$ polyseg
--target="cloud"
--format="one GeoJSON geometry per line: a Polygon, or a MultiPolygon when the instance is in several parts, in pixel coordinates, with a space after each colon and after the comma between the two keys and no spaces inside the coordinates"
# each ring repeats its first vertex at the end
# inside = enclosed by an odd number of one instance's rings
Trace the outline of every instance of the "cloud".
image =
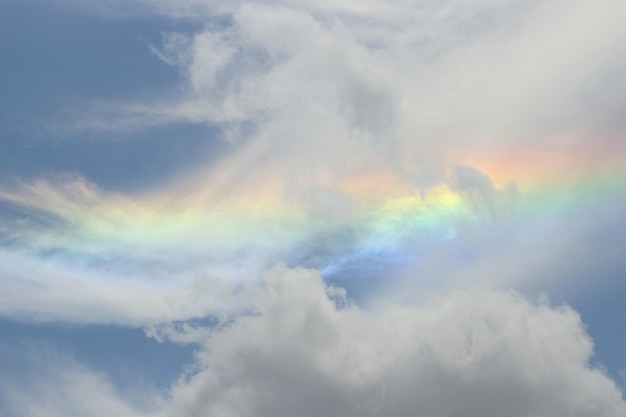
{"type": "Polygon", "coordinates": [[[146,389],[123,393],[113,385],[105,373],[84,367],[67,356],[45,347],[18,349],[0,346],[5,362],[10,363],[0,380],[2,391],[2,412],[15,417],[105,415],[146,416],[317,416],[322,415],[367,416],[383,415],[444,417],[537,416],[621,417],[626,409],[626,405],[613,381],[600,369],[589,364],[594,348],[577,313],[566,306],[551,306],[544,298],[534,303],[513,292],[474,289],[448,294],[419,307],[382,302],[375,308],[364,310],[347,298],[345,290],[327,285],[316,270],[292,269],[280,264],[265,272],[263,282],[246,285],[243,289],[251,301],[248,311],[225,320],[204,324],[166,324],[148,329],[147,334],[158,339],[198,345],[194,362],[163,396],[146,389]]]}
{"type": "Polygon", "coordinates": [[[189,274],[182,267],[180,271],[171,273],[166,279],[160,279],[147,271],[142,274],[116,273],[115,268],[107,268],[106,262],[102,266],[78,265],[59,260],[39,259],[35,256],[20,256],[13,253],[1,251],[0,259],[4,265],[2,269],[2,293],[0,297],[0,315],[20,321],[40,323],[59,322],[89,324],[115,324],[125,326],[139,326],[173,320],[182,320],[209,315],[222,316],[245,309],[246,301],[232,294],[232,283],[228,282],[224,275],[217,277],[189,274]]]}
{"type": "MultiPolygon", "coordinates": [[[[99,3],[97,12],[113,17],[159,15],[203,22],[201,29],[164,34],[162,46],[150,46],[155,59],[180,71],[180,85],[176,91],[156,91],[147,100],[108,102],[86,98],[69,118],[56,120],[54,133],[80,137],[87,132],[126,132],[181,123],[210,125],[232,144],[232,152],[221,160],[189,168],[185,174],[133,195],[102,189],[77,173],[0,187],[1,217],[0,236],[0,315],[19,320],[146,326],[146,334],[157,339],[199,344],[196,367],[175,384],[163,413],[175,416],[387,415],[458,416],[622,416],[626,410],[620,392],[602,370],[591,366],[592,344],[578,315],[569,308],[531,302],[505,287],[539,293],[548,280],[569,286],[568,273],[583,263],[622,265],[604,240],[590,251],[587,232],[619,217],[625,202],[618,198],[623,164],[622,125],[614,123],[626,103],[621,81],[625,43],[624,4],[618,0],[586,1],[443,1],[237,2],[112,0],[99,3]],[[317,267],[320,272],[276,266],[259,286],[260,272],[281,259],[291,266],[317,267]],[[360,308],[345,296],[354,288],[367,292],[360,308]],[[347,284],[346,292],[326,286],[320,276],[347,284]],[[586,198],[574,198],[581,188],[596,209],[585,210],[586,198]],[[613,204],[620,207],[609,212],[597,208],[613,204]],[[210,320],[214,327],[198,324],[197,318],[210,320]],[[520,158],[523,170],[509,169],[520,158]]],[[[70,364],[67,373],[54,369],[28,392],[42,401],[30,402],[12,387],[11,401],[18,415],[92,413],[108,408],[118,415],[134,415],[135,409],[119,399],[105,377],[70,364]],[[84,386],[103,395],[86,404],[84,386]],[[69,410],[56,399],[70,397],[69,410]]]]}
{"type": "MultiPolygon", "coordinates": [[[[222,160],[189,169],[187,174],[133,196],[104,190],[77,174],[0,187],[0,199],[14,210],[1,230],[12,290],[11,311],[25,312],[26,305],[52,306],[47,303],[30,304],[34,296],[17,290],[22,279],[49,295],[54,286],[82,289],[57,294],[92,294],[95,289],[111,286],[104,311],[137,323],[169,312],[164,291],[186,292],[205,277],[231,283],[257,279],[260,271],[279,260],[303,259],[303,264],[325,268],[349,259],[366,259],[358,254],[387,253],[399,248],[410,262],[434,266],[424,242],[460,240],[469,247],[480,247],[474,260],[476,270],[464,269],[471,280],[488,265],[501,264],[490,255],[515,246],[515,230],[496,243],[483,244],[481,231],[475,232],[475,216],[487,223],[504,219],[504,230],[517,219],[515,208],[529,190],[514,186],[515,176],[497,178],[498,168],[471,162],[478,155],[491,155],[504,166],[517,156],[518,148],[549,149],[558,158],[573,152],[587,155],[588,142],[573,132],[592,127],[597,103],[590,108],[583,97],[602,96],[609,87],[596,80],[620,66],[617,51],[624,47],[618,2],[484,2],[468,8],[461,2],[344,2],[323,6],[313,2],[274,3],[134,2],[129,5],[145,13],[188,16],[176,10],[194,10],[207,24],[194,33],[165,33],[162,47],[152,49],[159,59],[181,71],[181,94],[174,99],[169,95],[142,102],[96,103],[72,125],[80,131],[99,129],[127,130],[182,122],[215,124],[233,144],[233,152],[222,160]],[[114,296],[121,287],[134,294],[145,290],[146,307],[136,310],[114,296]],[[349,238],[324,255],[326,243],[339,234],[349,238]],[[448,198],[444,204],[429,196],[443,192],[448,198]],[[47,274],[57,277],[57,284],[45,280],[47,274]],[[460,208],[457,212],[446,211],[445,204],[460,208]],[[217,19],[223,11],[229,19],[217,19]]],[[[207,313],[199,304],[183,313],[175,308],[169,320],[207,313]]],[[[558,174],[566,178],[582,164],[580,157],[570,165],[557,163],[558,174]]],[[[554,161],[543,157],[542,167],[530,167],[542,181],[554,161]]],[[[594,158],[590,171],[601,168],[611,155],[607,151],[594,158]]],[[[610,137],[592,142],[621,150],[620,141],[610,137]]],[[[503,266],[498,278],[521,275],[503,266]]],[[[449,281],[449,266],[443,265],[441,282],[449,281]]],[[[55,312],[54,317],[89,317],[75,312],[65,315],[55,312]]],[[[110,7],[123,7],[120,2],[107,2],[110,7]]],[[[611,100],[612,112],[620,106],[611,100]]]]}
{"type": "Polygon", "coordinates": [[[250,314],[239,317],[204,340],[202,349],[198,354],[197,372],[183,377],[173,386],[171,416],[308,416],[331,415],[354,416],[513,416],[578,416],[619,417],[626,411],[620,392],[602,370],[588,365],[593,346],[577,314],[567,307],[551,307],[546,302],[532,303],[512,292],[473,290],[451,294],[424,308],[400,307],[388,304],[372,311],[365,311],[347,301],[344,294],[326,285],[314,270],[292,269],[279,265],[265,274],[264,285],[256,288],[256,307],[250,314]]]}
{"type": "MultiPolygon", "coordinates": [[[[195,33],[166,33],[162,49],[152,48],[162,60],[180,69],[186,93],[176,98],[169,94],[161,100],[151,97],[149,102],[99,103],[73,123],[77,129],[129,129],[180,122],[221,124],[249,122],[262,125],[299,116],[316,116],[330,123],[339,115],[348,128],[361,129],[403,147],[410,142],[444,138],[456,142],[501,136],[516,137],[550,130],[558,132],[583,123],[596,125],[623,104],[623,89],[604,81],[624,68],[616,52],[624,49],[623,3],[616,0],[555,2],[485,1],[467,7],[461,2],[343,2],[326,7],[309,1],[265,3],[156,2],[144,12],[172,9],[172,16],[185,15],[173,9],[207,7],[198,14],[207,22],[206,28],[195,33]],[[221,12],[233,19],[224,23],[211,20],[221,12]]],[[[139,8],[149,3],[133,2],[139,8]]],[[[313,120],[301,127],[301,134],[313,120]]]]}
{"type": "Polygon", "coordinates": [[[465,201],[468,206],[473,211],[481,218],[491,220],[496,220],[505,217],[511,218],[514,212],[515,204],[519,191],[515,184],[510,184],[504,188],[497,190],[488,176],[473,168],[459,165],[454,168],[451,184],[451,188],[457,192],[465,201]]]}

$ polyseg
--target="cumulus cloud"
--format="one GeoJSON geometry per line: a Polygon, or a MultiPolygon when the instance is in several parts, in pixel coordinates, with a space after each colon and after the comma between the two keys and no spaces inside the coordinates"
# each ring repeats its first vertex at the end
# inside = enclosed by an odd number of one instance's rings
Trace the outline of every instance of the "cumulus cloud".
{"type": "MultiPolygon", "coordinates": [[[[111,16],[164,15],[203,23],[198,30],[164,33],[161,45],[149,46],[155,58],[177,69],[181,81],[177,91],[156,92],[147,101],[108,102],[85,99],[69,119],[58,120],[54,132],[78,136],[86,132],[127,132],[179,123],[210,124],[232,145],[232,153],[218,162],[190,168],[189,174],[132,196],[101,189],[78,174],[0,186],[2,224],[0,230],[1,316],[38,322],[108,323],[146,327],[146,334],[158,340],[198,344],[195,366],[179,378],[156,416],[402,416],[621,417],[626,411],[620,392],[600,368],[590,366],[594,346],[576,312],[501,290],[534,280],[560,279],[572,269],[562,261],[573,254],[580,259],[599,259],[601,250],[589,251],[585,233],[602,222],[585,212],[557,221],[559,213],[533,217],[532,207],[519,218],[515,209],[527,190],[515,184],[515,176],[492,177],[524,147],[590,156],[586,131],[598,146],[624,150],[616,121],[626,102],[622,79],[626,32],[624,3],[618,0],[584,1],[438,1],[241,2],[110,0],[99,3],[96,12],[111,16]],[[258,283],[260,272],[278,260],[319,269],[328,278],[345,263],[341,278],[356,286],[375,273],[381,282],[371,286],[367,306],[354,304],[343,290],[326,285],[318,271],[275,267],[258,283]],[[505,154],[499,165],[483,167],[479,156],[505,154]],[[613,132],[596,141],[595,132],[613,132]]],[[[143,415],[119,396],[105,377],[74,364],[50,371],[24,391],[34,402],[8,381],[7,403],[16,416],[44,415],[143,415]],[[86,388],[98,394],[87,402],[86,388]]],[[[570,165],[545,158],[535,177],[558,170],[558,179],[585,165],[587,175],[608,161],[618,167],[624,158],[600,151],[587,166],[574,157],[570,165]]]]}
{"type": "Polygon", "coordinates": [[[263,282],[248,285],[241,290],[252,300],[246,313],[210,323],[166,324],[146,329],[149,336],[198,346],[194,362],[162,398],[149,390],[122,394],[102,372],[88,368],[51,349],[16,349],[1,346],[4,361],[11,364],[1,378],[3,412],[13,416],[98,416],[103,415],[146,416],[236,416],[261,417],[338,415],[347,416],[423,416],[516,417],[565,415],[575,417],[621,417],[626,410],[626,405],[613,381],[600,369],[589,364],[594,348],[577,313],[566,306],[552,306],[544,299],[532,302],[512,291],[474,290],[454,292],[420,307],[385,302],[365,311],[348,298],[345,290],[327,285],[317,271],[300,268],[292,269],[280,264],[265,272],[263,282]],[[21,369],[23,362],[39,364],[36,368],[21,369]]]}
{"type": "Polygon", "coordinates": [[[256,293],[255,310],[227,324],[202,341],[203,348],[198,352],[196,371],[182,377],[173,387],[171,408],[167,416],[308,416],[331,415],[354,416],[478,416],[546,417],[559,415],[619,417],[626,411],[620,392],[602,370],[589,365],[593,347],[577,314],[567,307],[552,307],[544,301],[533,303],[512,292],[476,290],[447,295],[425,308],[400,307],[388,304],[367,312],[345,299],[345,293],[326,285],[316,271],[301,269],[291,270],[279,265],[266,273],[263,286],[250,289],[256,293]]]}

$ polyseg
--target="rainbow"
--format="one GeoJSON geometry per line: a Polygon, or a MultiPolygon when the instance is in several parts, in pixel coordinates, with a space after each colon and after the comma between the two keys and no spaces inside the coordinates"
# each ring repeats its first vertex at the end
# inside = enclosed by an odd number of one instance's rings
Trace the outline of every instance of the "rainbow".
{"type": "Polygon", "coordinates": [[[317,267],[330,274],[340,265],[357,259],[379,257],[412,263],[427,248],[453,240],[461,227],[488,228],[491,223],[514,221],[524,222],[548,212],[579,209],[584,205],[607,204],[626,195],[625,160],[619,153],[609,158],[598,150],[596,157],[583,158],[578,152],[556,153],[516,149],[505,153],[466,155],[457,160],[482,172],[493,181],[493,192],[499,193],[514,181],[519,189],[517,194],[503,195],[509,208],[498,218],[492,218],[471,202],[481,195],[468,196],[444,181],[420,189],[394,170],[372,169],[346,175],[329,185],[313,187],[314,191],[331,192],[326,198],[326,205],[315,207],[316,195],[310,199],[289,195],[289,183],[278,175],[251,180],[228,192],[217,176],[201,176],[194,181],[183,181],[138,197],[105,192],[77,175],[0,188],[0,201],[17,208],[18,216],[6,219],[0,249],[40,259],[53,259],[58,262],[128,270],[131,264],[142,265],[166,262],[172,268],[193,266],[199,269],[222,264],[250,263],[261,269],[278,260],[291,259],[293,263],[317,267]],[[335,199],[338,195],[346,207],[336,207],[335,199]]]}

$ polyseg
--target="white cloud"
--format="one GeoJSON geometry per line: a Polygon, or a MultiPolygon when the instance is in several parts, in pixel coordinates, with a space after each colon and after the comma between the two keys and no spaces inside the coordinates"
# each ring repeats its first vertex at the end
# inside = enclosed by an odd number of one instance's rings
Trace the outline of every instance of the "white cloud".
{"type": "Polygon", "coordinates": [[[246,308],[247,300],[233,293],[233,283],[227,271],[217,276],[189,273],[188,267],[174,272],[167,266],[155,265],[142,272],[139,259],[134,261],[137,272],[116,269],[115,260],[109,261],[114,265],[89,266],[89,262],[98,263],[93,259],[82,265],[57,259],[42,259],[32,255],[22,255],[3,250],[0,254],[2,277],[2,290],[0,294],[0,316],[40,323],[61,322],[88,324],[112,324],[139,327],[144,325],[213,315],[217,317],[227,316],[246,308]]]}
{"type": "MultiPolygon", "coordinates": [[[[584,123],[595,123],[603,113],[617,105],[614,87],[597,81],[623,69],[618,51],[624,51],[623,2],[613,0],[592,2],[554,0],[549,2],[483,1],[468,6],[462,2],[344,2],[323,6],[316,2],[226,3],[213,7],[207,2],[155,2],[155,9],[207,6],[205,13],[197,13],[209,22],[222,6],[233,19],[233,25],[209,23],[206,29],[192,35],[167,34],[160,57],[179,67],[187,65],[183,75],[189,93],[175,100],[170,96],[147,103],[130,103],[94,108],[90,114],[77,120],[77,129],[123,129],[176,122],[212,123],[290,119],[295,115],[316,113],[329,122],[338,114],[351,125],[379,134],[393,125],[394,141],[423,141],[430,137],[453,139],[463,134],[463,142],[479,136],[534,134],[545,129],[563,129],[579,124],[584,113],[584,123]],[[607,94],[606,103],[591,102],[586,98],[607,94]]],[[[299,132],[308,130],[305,123],[299,132]]]]}
{"type": "MultiPolygon", "coordinates": [[[[558,150],[577,131],[597,128],[623,108],[626,96],[619,82],[602,82],[622,74],[626,34],[624,2],[618,1],[456,1],[227,2],[185,1],[101,2],[99,12],[116,15],[151,13],[197,19],[208,24],[196,33],[169,33],[153,54],[181,72],[181,92],[121,103],[92,102],[57,129],[64,132],[127,131],[182,122],[218,125],[237,150],[233,156],[146,194],[134,197],[104,192],[78,176],[0,189],[0,199],[33,213],[32,222],[1,226],[9,244],[0,253],[0,315],[21,319],[148,326],[149,336],[185,343],[202,343],[196,374],[184,376],[173,388],[170,416],[381,415],[555,417],[621,417],[626,411],[618,390],[607,376],[588,364],[593,347],[575,311],[530,303],[516,294],[475,289],[444,296],[439,302],[417,308],[388,305],[365,310],[352,305],[337,310],[317,272],[279,268],[269,271],[264,285],[233,294],[232,282],[253,281],[268,262],[289,253],[310,250],[311,230],[286,220],[282,230],[262,221],[247,223],[245,216],[219,217],[242,200],[257,214],[257,203],[276,202],[301,209],[308,221],[340,228],[354,224],[355,202],[337,185],[351,174],[377,169],[413,184],[407,194],[424,192],[445,181],[473,212],[488,220],[505,218],[519,195],[514,185],[503,188],[475,167],[454,164],[468,155],[546,141],[543,146],[558,150]],[[243,311],[256,311],[209,330],[183,320],[215,314],[225,319],[243,311]],[[223,12],[232,17],[232,24],[213,20],[223,12]]],[[[478,280],[517,288],[536,275],[563,276],[562,262],[570,253],[596,259],[576,232],[597,224],[581,215],[576,231],[548,218],[512,231],[486,228],[503,239],[489,240],[451,224],[456,241],[474,251],[470,261],[454,263],[422,251],[414,269],[397,284],[387,275],[385,295],[410,304],[432,289],[470,287],[478,280]],[[529,246],[532,256],[519,255],[529,246]],[[542,229],[555,231],[547,239],[542,229]]],[[[39,383],[33,391],[42,400],[29,403],[13,389],[12,400],[23,415],[84,413],[96,415],[105,408],[120,416],[135,412],[117,399],[105,379],[75,367],[70,375],[50,373],[51,388],[39,383]],[[84,386],[103,394],[90,404],[85,402],[84,386]],[[70,397],[69,410],[58,401],[70,397]]]]}
{"type": "MultiPolygon", "coordinates": [[[[127,316],[131,298],[116,301],[117,288],[128,294],[145,292],[146,306],[137,309],[137,323],[169,310],[162,294],[167,291],[186,291],[194,274],[225,279],[247,275],[255,279],[259,270],[311,239],[299,224],[287,223],[284,228],[245,223],[243,214],[231,222],[204,209],[211,206],[225,213],[241,199],[255,212],[258,201],[280,202],[303,211],[311,221],[342,227],[353,225],[355,202],[337,185],[350,174],[381,169],[413,184],[406,194],[422,192],[439,183],[447,182],[474,212],[488,219],[505,217],[518,197],[515,186],[502,188],[477,169],[453,164],[468,154],[485,152],[545,138],[557,124],[563,135],[548,138],[545,146],[557,150],[570,132],[591,121],[586,116],[596,112],[581,99],[605,72],[617,67],[624,40],[620,1],[558,2],[479,2],[470,7],[463,2],[344,2],[323,5],[312,2],[275,3],[133,2],[136,9],[179,16],[186,14],[167,10],[194,10],[208,25],[194,34],[168,33],[156,55],[181,71],[184,95],[145,102],[109,103],[94,106],[75,123],[76,129],[131,129],[180,122],[219,124],[237,141],[240,131],[250,131],[248,141],[236,145],[234,155],[144,195],[129,196],[106,192],[78,176],[0,188],[0,199],[42,216],[47,227],[36,222],[3,226],[3,232],[26,246],[25,252],[3,252],[2,257],[17,266],[4,269],[13,292],[6,311],[23,311],[25,305],[48,306],[63,317],[55,303],[74,294],[93,294],[89,291],[50,291],[56,285],[69,289],[82,273],[94,278],[94,288],[114,288],[104,305],[119,318],[127,316]],[[63,294],[49,303],[16,289],[21,279],[45,290],[38,294],[63,294]],[[232,14],[232,24],[211,21],[218,9],[232,14]],[[32,258],[59,255],[64,261],[50,267],[32,258]],[[51,284],[46,275],[71,277],[51,284]],[[247,130],[237,127],[247,123],[255,126],[247,130]],[[283,242],[272,238],[276,235],[287,236],[283,242]],[[213,232],[223,225],[223,236],[213,232]],[[117,285],[126,278],[133,284],[117,285]]],[[[171,316],[181,318],[207,311],[195,306],[171,316]]],[[[476,271],[497,261],[477,259],[476,271]]],[[[489,249],[507,259],[500,249],[487,245],[489,249]]],[[[80,298],[78,312],[87,307],[80,298]]],[[[555,247],[564,242],[555,236],[555,247]]],[[[283,213],[272,214],[281,221],[283,213]]]]}
{"type": "Polygon", "coordinates": [[[449,295],[424,308],[398,307],[390,304],[371,311],[364,311],[344,300],[342,309],[336,306],[337,291],[326,287],[316,271],[300,269],[291,270],[279,265],[266,273],[263,286],[251,290],[256,294],[256,307],[249,315],[241,316],[204,340],[204,347],[198,354],[197,373],[181,377],[172,392],[172,405],[168,416],[311,416],[330,415],[353,416],[408,416],[529,417],[577,416],[618,417],[626,413],[626,405],[614,383],[601,370],[588,365],[593,347],[577,314],[567,307],[551,307],[544,302],[531,303],[514,293],[473,290],[449,295]]]}

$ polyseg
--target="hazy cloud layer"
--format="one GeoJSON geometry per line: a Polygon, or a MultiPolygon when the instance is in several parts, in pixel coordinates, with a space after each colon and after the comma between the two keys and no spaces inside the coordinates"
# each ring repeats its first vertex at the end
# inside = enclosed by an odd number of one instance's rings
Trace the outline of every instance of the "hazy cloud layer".
{"type": "MultiPolygon", "coordinates": [[[[528,222],[519,219],[518,205],[546,182],[563,180],[556,188],[576,187],[606,170],[608,179],[624,164],[624,141],[612,118],[624,108],[623,84],[609,81],[623,70],[624,31],[622,2],[610,1],[484,2],[469,6],[463,2],[341,2],[326,6],[306,1],[288,3],[126,2],[101,2],[117,16],[162,14],[176,18],[194,16],[206,24],[194,33],[163,33],[163,44],[150,46],[155,58],[180,70],[181,91],[143,101],[98,103],[62,125],[73,132],[129,130],[181,122],[214,124],[233,145],[233,154],[132,196],[103,190],[77,173],[0,185],[3,221],[0,232],[5,283],[3,314],[38,320],[74,320],[142,324],[201,316],[232,305],[211,294],[228,283],[257,279],[259,272],[279,260],[336,270],[338,261],[389,258],[392,250],[408,248],[408,259],[430,271],[444,266],[438,282],[455,287],[459,273],[448,274],[449,258],[439,263],[430,248],[444,241],[457,241],[469,249],[467,280],[512,256],[524,246],[539,254],[545,247],[539,228],[554,230],[552,255],[568,244],[579,254],[585,253],[584,238],[560,233],[559,213],[528,222]],[[384,204],[367,212],[356,196],[363,189],[371,194],[416,197],[435,220],[412,208],[397,212],[384,204]],[[460,213],[446,214],[432,196],[442,187],[459,200],[460,213]],[[496,172],[521,158],[524,169],[492,178],[494,170],[480,166],[485,156],[496,172]],[[102,311],[84,314],[95,293],[102,311]],[[348,192],[345,184],[357,177],[363,184],[348,192]],[[199,294],[192,303],[185,301],[189,294],[199,294]],[[326,247],[341,236],[335,248],[326,247]],[[410,221],[423,218],[416,227],[410,221]]],[[[494,280],[524,281],[518,266],[504,267],[494,280]]],[[[595,227],[597,219],[574,215],[577,230],[595,227]]],[[[385,275],[389,264],[375,265],[385,275]]],[[[523,274],[536,275],[532,265],[523,274]]]]}
{"type": "Polygon", "coordinates": [[[0,190],[0,316],[34,323],[111,324],[140,328],[156,340],[198,345],[194,362],[161,397],[146,389],[144,402],[121,394],[104,372],[87,368],[64,355],[23,353],[42,373],[30,373],[18,381],[0,375],[2,411],[17,417],[75,415],[267,417],[293,416],[542,417],[622,417],[626,412],[623,394],[600,367],[591,366],[593,343],[575,310],[530,300],[529,294],[583,292],[586,285],[603,285],[623,268],[619,233],[626,204],[623,183],[626,149],[624,138],[626,27],[626,3],[620,0],[484,1],[338,1],[210,2],[202,0],[117,1],[58,0],[54,2],[112,19],[158,16],[194,22],[196,30],[163,33],[161,43],[146,44],[156,64],[175,67],[181,84],[164,92],[157,85],[146,100],[107,101],[83,96],[69,114],[49,122],[50,135],[72,141],[96,132],[96,140],[179,124],[207,124],[232,146],[222,159],[187,167],[179,176],[155,179],[153,187],[130,194],[100,187],[80,173],[49,174],[33,182],[1,179],[0,190]]]}
{"type": "Polygon", "coordinates": [[[583,1],[521,2],[478,2],[471,7],[456,1],[439,2],[350,4],[321,7],[313,2],[282,4],[228,3],[233,23],[210,22],[198,33],[165,33],[163,46],[152,48],[163,61],[180,69],[188,93],[162,102],[118,104],[112,104],[76,121],[76,128],[125,129],[180,121],[235,124],[249,122],[270,128],[276,124],[295,127],[287,122],[296,117],[299,135],[289,135],[294,142],[319,119],[350,131],[355,129],[396,142],[412,142],[445,137],[447,141],[484,137],[538,134],[607,123],[624,103],[624,90],[610,80],[624,69],[618,51],[625,49],[620,1],[605,0],[591,3],[583,1]]]}

